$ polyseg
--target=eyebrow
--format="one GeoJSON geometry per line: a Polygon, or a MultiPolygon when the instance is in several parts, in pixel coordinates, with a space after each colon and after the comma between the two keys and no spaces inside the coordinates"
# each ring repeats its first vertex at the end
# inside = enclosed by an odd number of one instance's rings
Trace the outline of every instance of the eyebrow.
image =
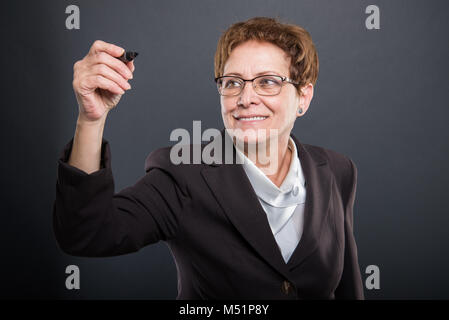
{"type": "MultiPolygon", "coordinates": [[[[265,74],[274,74],[279,75],[280,73],[276,71],[261,71],[263,72],[259,72],[255,74],[257,76],[265,74]]],[[[229,73],[222,76],[228,76],[233,75],[242,77],[240,76],[243,76],[239,73],[234,72],[230,73],[229,73]]]]}

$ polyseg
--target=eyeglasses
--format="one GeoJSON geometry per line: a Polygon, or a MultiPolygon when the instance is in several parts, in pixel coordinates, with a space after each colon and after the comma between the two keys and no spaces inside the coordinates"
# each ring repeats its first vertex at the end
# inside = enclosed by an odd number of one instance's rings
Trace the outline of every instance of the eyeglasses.
{"type": "Polygon", "coordinates": [[[224,76],[215,78],[215,82],[217,83],[217,88],[220,95],[225,96],[235,96],[240,94],[243,90],[247,82],[252,82],[253,87],[256,93],[260,95],[267,96],[271,96],[279,94],[284,82],[290,83],[296,85],[299,83],[294,82],[289,78],[281,76],[275,75],[263,75],[254,78],[250,80],[246,80],[242,78],[235,76],[224,76]]]}

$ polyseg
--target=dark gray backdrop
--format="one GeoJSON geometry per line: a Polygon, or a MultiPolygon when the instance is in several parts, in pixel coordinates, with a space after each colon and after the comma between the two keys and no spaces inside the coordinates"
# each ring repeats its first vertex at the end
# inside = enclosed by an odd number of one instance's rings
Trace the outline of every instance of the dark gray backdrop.
{"type": "Polygon", "coordinates": [[[276,16],[287,22],[299,24],[310,32],[317,47],[320,61],[320,72],[311,106],[306,115],[298,120],[293,131],[303,142],[335,150],[351,157],[358,167],[358,187],[354,213],[355,231],[363,279],[367,265],[378,265],[381,273],[380,290],[364,290],[367,299],[449,298],[448,217],[448,69],[449,64],[448,19],[449,1],[382,1],[378,0],[324,1],[238,1],[82,1],[8,2],[2,9],[2,123],[1,127],[2,215],[0,227],[1,265],[1,296],[5,298],[67,298],[71,299],[136,298],[174,299],[177,292],[176,268],[168,249],[164,243],[149,246],[136,253],[112,258],[81,258],[69,256],[60,251],[53,235],[51,214],[55,192],[57,158],[62,148],[73,135],[78,109],[71,84],[73,63],[85,55],[94,40],[101,39],[139,52],[131,90],[108,116],[105,137],[111,142],[113,170],[117,191],[136,182],[144,173],[144,161],[150,150],[171,144],[169,134],[175,128],[192,129],[192,120],[202,120],[202,129],[222,127],[219,100],[213,81],[213,57],[219,36],[230,24],[256,16],[276,16]],[[71,263],[80,267],[82,289],[69,291],[65,287],[65,267],[71,263]],[[67,31],[65,8],[70,4],[78,5],[81,12],[81,29],[67,31]],[[380,7],[380,30],[367,30],[365,9],[370,3],[380,7]]]}

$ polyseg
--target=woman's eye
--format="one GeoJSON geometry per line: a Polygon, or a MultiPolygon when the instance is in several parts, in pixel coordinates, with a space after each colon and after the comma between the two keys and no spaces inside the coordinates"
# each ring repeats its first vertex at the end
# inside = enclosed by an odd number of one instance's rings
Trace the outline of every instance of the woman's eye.
{"type": "Polygon", "coordinates": [[[227,88],[231,88],[240,86],[240,83],[238,81],[232,80],[227,80],[229,81],[225,82],[225,87],[227,88]]]}
{"type": "Polygon", "coordinates": [[[275,79],[269,78],[263,78],[260,80],[260,84],[263,86],[268,86],[277,85],[278,83],[275,79]]]}

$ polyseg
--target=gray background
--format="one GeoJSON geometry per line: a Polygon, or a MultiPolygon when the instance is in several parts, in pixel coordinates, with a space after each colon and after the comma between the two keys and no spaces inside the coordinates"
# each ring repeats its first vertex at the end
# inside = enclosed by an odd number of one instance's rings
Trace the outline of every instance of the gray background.
{"type": "Polygon", "coordinates": [[[448,171],[448,23],[449,1],[299,1],[228,1],[52,1],[40,2],[10,1],[3,5],[1,23],[2,40],[1,177],[1,298],[59,298],[78,299],[131,298],[174,299],[177,292],[176,267],[165,243],[160,243],[146,247],[136,253],[110,258],[81,258],[69,256],[60,251],[53,235],[51,214],[55,193],[57,159],[62,148],[73,136],[78,109],[72,88],[72,70],[74,62],[84,57],[94,40],[101,39],[139,52],[131,90],[108,116],[105,137],[111,142],[113,170],[117,191],[136,182],[144,173],[144,161],[150,150],[171,144],[169,134],[175,128],[192,129],[192,120],[202,120],[202,128],[222,128],[219,100],[213,80],[213,57],[220,34],[232,23],[256,16],[278,16],[282,21],[300,24],[311,33],[319,54],[320,72],[311,106],[306,115],[297,121],[293,133],[303,142],[335,150],[351,157],[358,167],[358,187],[354,213],[355,231],[362,274],[365,280],[365,268],[372,264],[379,266],[381,273],[380,290],[364,290],[367,299],[449,298],[448,171]],[[81,271],[81,289],[76,291],[65,290],[65,267],[70,264],[78,265],[81,271]],[[365,9],[371,3],[380,7],[381,30],[365,29],[365,9]],[[67,30],[65,9],[68,4],[77,4],[81,12],[81,30],[67,30]]]}

